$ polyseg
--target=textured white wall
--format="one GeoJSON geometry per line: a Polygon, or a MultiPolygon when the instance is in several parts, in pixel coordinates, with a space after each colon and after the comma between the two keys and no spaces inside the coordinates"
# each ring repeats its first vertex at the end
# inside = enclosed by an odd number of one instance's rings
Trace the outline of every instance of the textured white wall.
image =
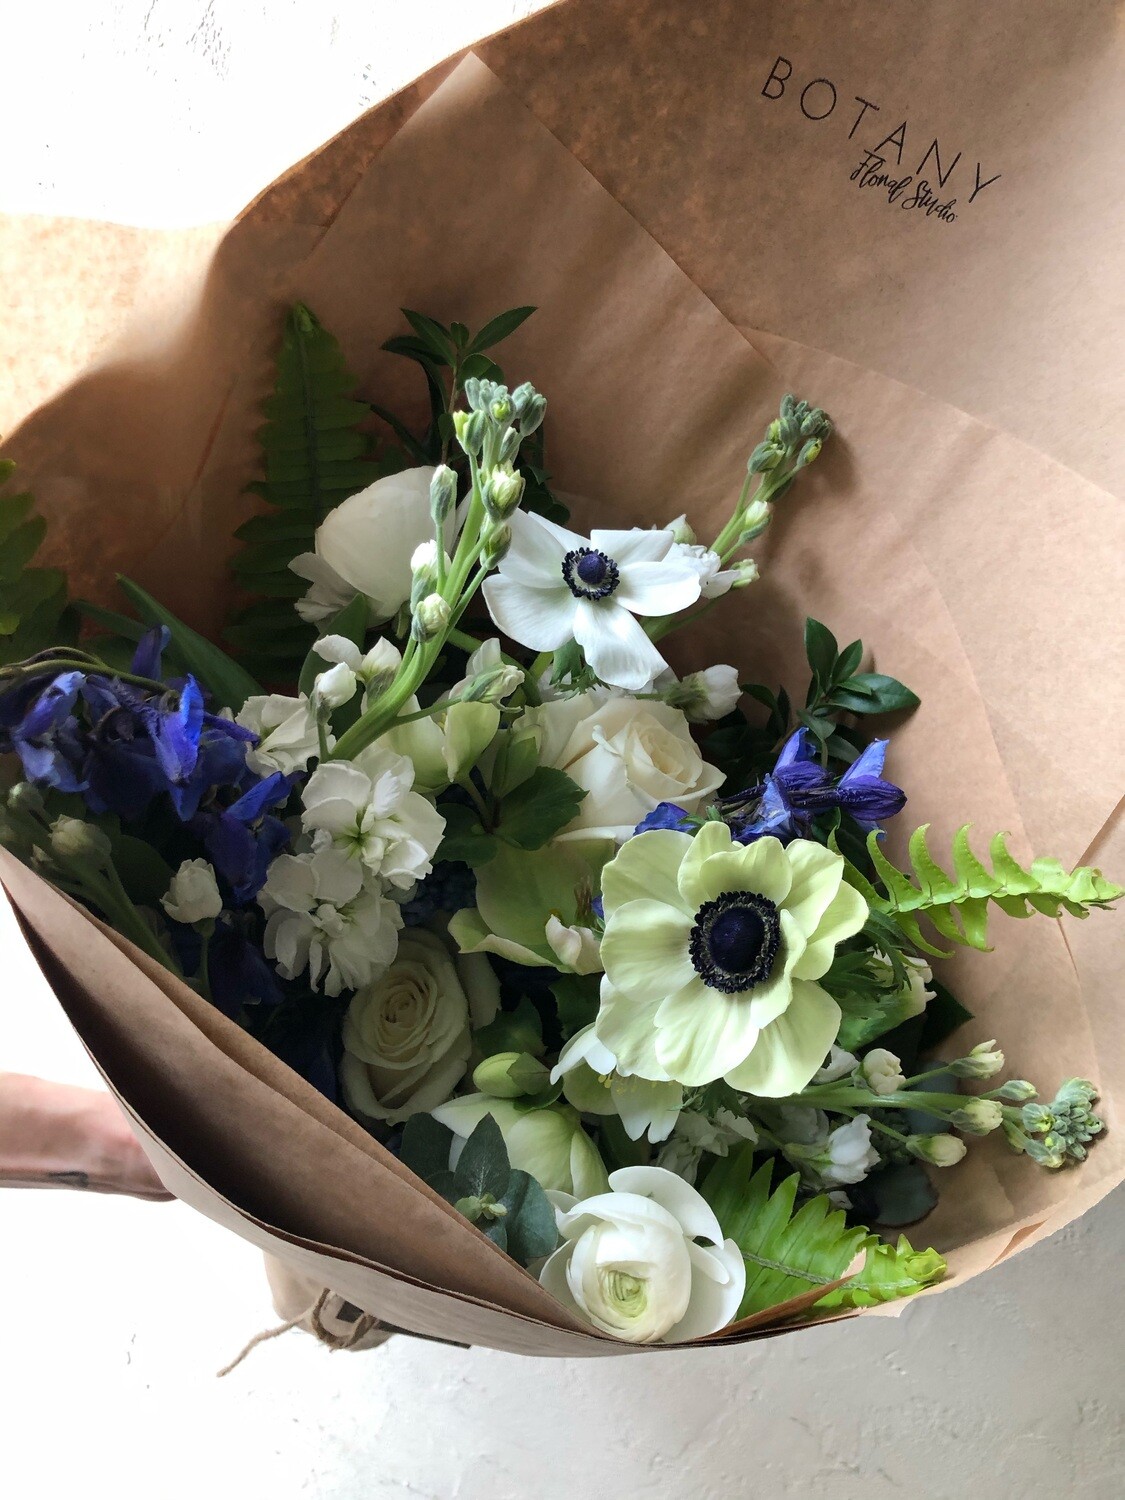
{"type": "MultiPolygon", "coordinates": [[[[297,1500],[297,1496],[482,1500],[614,1496],[616,1500],[816,1496],[818,1500],[961,1500],[979,1490],[996,1500],[1113,1500],[1121,1494],[1123,1383],[1119,1349],[1125,1302],[1117,1250],[1125,1223],[1125,1193],[1119,1193],[1077,1225],[969,1286],[914,1306],[900,1319],[841,1325],[745,1349],[638,1361],[539,1362],[396,1340],[372,1355],[331,1355],[296,1333],[263,1348],[225,1382],[212,1374],[252,1333],[273,1321],[256,1253],[183,1207],[49,1193],[0,1193],[0,1483],[7,1494],[39,1500],[74,1492],[136,1500],[297,1500]]],[[[0,137],[7,145],[0,210],[99,216],[144,224],[186,224],[229,217],[267,181],[388,91],[455,47],[539,7],[531,0],[103,0],[56,0],[52,5],[4,10],[0,137]]],[[[31,963],[7,910],[0,905],[0,1066],[90,1082],[90,1067],[31,963]]]]}

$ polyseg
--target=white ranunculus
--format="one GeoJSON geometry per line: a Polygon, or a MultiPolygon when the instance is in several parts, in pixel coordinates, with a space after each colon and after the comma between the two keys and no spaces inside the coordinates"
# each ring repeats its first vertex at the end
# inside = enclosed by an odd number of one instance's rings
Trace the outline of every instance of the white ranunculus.
{"type": "Polygon", "coordinates": [[[702,809],[721,785],[723,773],[702,759],[683,713],[667,704],[596,690],[541,705],[524,716],[541,730],[540,764],[563,769],[587,793],[574,820],[559,835],[562,839],[629,838],[637,824],[661,802],[672,802],[691,814],[702,809]]]}
{"type": "Polygon", "coordinates": [[[548,1258],[540,1272],[540,1282],[568,1308],[606,1334],[634,1343],[681,1342],[721,1330],[735,1318],[745,1287],[747,1269],[735,1241],[726,1239],[711,1208],[696,1190],[673,1173],[660,1167],[624,1167],[610,1175],[610,1192],[568,1205],[557,1217],[563,1245],[548,1258]]]}
{"type": "Polygon", "coordinates": [[[247,748],[247,764],[252,771],[263,777],[279,771],[287,775],[305,769],[310,759],[320,752],[314,708],[305,694],[295,698],[278,694],[249,697],[235,718],[238,724],[253,731],[258,737],[258,744],[247,748]]]}
{"type": "Polygon", "coordinates": [[[444,818],[428,800],[412,790],[414,771],[411,761],[376,742],[351,761],[328,761],[317,767],[302,792],[304,828],[313,835],[314,847],[330,846],[359,862],[368,873],[403,891],[429,873],[445,827],[444,818]]]}
{"type": "Polygon", "coordinates": [[[362,865],[330,847],[294,855],[284,854],[274,860],[258,899],[267,917],[263,948],[284,978],[295,979],[307,970],[311,987],[332,996],[367,985],[388,967],[396,954],[403,919],[399,904],[365,885],[362,865]]]}
{"type": "MultiPolygon", "coordinates": [[[[351,592],[365,595],[371,603],[374,618],[390,619],[410,596],[412,579],[411,560],[417,548],[434,536],[429,497],[432,467],[421,467],[384,477],[332,510],[316,531],[316,556],[351,592]]],[[[454,524],[451,517],[447,529],[447,544],[453,536],[454,524]]]]}
{"type": "Polygon", "coordinates": [[[183,861],[171,881],[167,892],[161,899],[161,904],[168,916],[174,920],[187,925],[215,919],[223,910],[223,903],[213,868],[209,862],[201,858],[183,861]]]}
{"type": "Polygon", "coordinates": [[[403,933],[395,960],[382,976],[355,994],[344,1018],[341,1083],[348,1105],[361,1116],[393,1124],[446,1102],[464,1074],[471,1050],[469,1001],[447,944],[432,932],[416,928],[403,933]]]}

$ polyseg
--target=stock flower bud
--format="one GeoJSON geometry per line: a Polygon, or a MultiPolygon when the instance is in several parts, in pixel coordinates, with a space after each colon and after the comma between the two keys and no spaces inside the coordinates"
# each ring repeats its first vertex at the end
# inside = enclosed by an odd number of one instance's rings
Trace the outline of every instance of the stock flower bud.
{"type": "Polygon", "coordinates": [[[448,601],[441,595],[435,592],[427,595],[418,602],[414,614],[412,628],[416,638],[422,641],[429,640],[442,633],[448,625],[450,618],[450,607],[448,601]]]}
{"type": "Polygon", "coordinates": [[[486,568],[494,568],[505,557],[511,545],[512,533],[511,526],[503,522],[489,527],[484,536],[481,557],[482,562],[486,568]]]}
{"type": "Polygon", "coordinates": [[[861,1069],[870,1089],[877,1095],[889,1094],[898,1091],[905,1082],[900,1059],[886,1048],[873,1048],[864,1057],[861,1063],[861,1069]]]}
{"type": "Polygon", "coordinates": [[[998,1128],[1003,1124],[1003,1108],[999,1101],[975,1098],[966,1101],[965,1105],[951,1112],[950,1121],[957,1129],[976,1135],[985,1135],[998,1128]]]}
{"type": "Polygon", "coordinates": [[[61,858],[90,861],[100,866],[110,862],[112,847],[109,837],[101,830],[77,818],[61,816],[50,825],[50,841],[53,852],[61,858]]]}
{"type": "Polygon", "coordinates": [[[468,456],[477,456],[482,448],[487,428],[487,418],[480,410],[463,411],[459,410],[453,414],[454,432],[459,445],[468,456]]]}
{"type": "Polygon", "coordinates": [[[529,398],[524,410],[519,417],[519,430],[522,437],[527,437],[540,427],[544,419],[547,405],[546,398],[536,392],[529,398]]]}
{"type": "Polygon", "coordinates": [[[906,1148],[911,1154],[921,1160],[940,1168],[952,1166],[961,1161],[966,1154],[967,1149],[963,1141],[956,1136],[945,1133],[930,1135],[912,1135],[906,1139],[906,1148]]]}
{"type": "Polygon", "coordinates": [[[779,442],[767,440],[757,445],[752,452],[748,461],[748,470],[751,474],[767,472],[776,468],[784,456],[784,449],[779,442]]]}
{"type": "Polygon", "coordinates": [[[184,925],[192,925],[206,921],[212,921],[220,915],[223,905],[213,867],[204,859],[184,860],[171,880],[167,891],[161,899],[161,904],[168,916],[184,925]]]}
{"type": "Polygon", "coordinates": [[[797,460],[797,468],[804,467],[814,462],[821,453],[823,444],[821,439],[817,437],[809,440],[803,446],[797,460]]]}
{"type": "Polygon", "coordinates": [[[995,1050],[996,1042],[991,1040],[982,1043],[973,1048],[967,1057],[957,1059],[947,1065],[947,1071],[960,1078],[979,1079],[988,1079],[1001,1071],[1006,1063],[1003,1051],[995,1050]]]}
{"type": "Polygon", "coordinates": [[[1007,1103],[1018,1104],[1023,1104],[1035,1099],[1038,1091],[1028,1080],[1012,1079],[1007,1081],[995,1091],[997,1098],[1007,1103]]]}
{"type": "Polygon", "coordinates": [[[23,781],[15,784],[8,793],[7,802],[11,811],[41,818],[45,812],[45,804],[41,792],[30,782],[23,781]]]}
{"type": "Polygon", "coordinates": [[[483,498],[488,515],[495,521],[504,521],[519,505],[524,491],[525,483],[523,476],[515,471],[511,463],[507,461],[492,470],[483,487],[483,498]]]}
{"type": "Polygon", "coordinates": [[[345,662],[338,662],[328,670],[316,676],[312,697],[315,711],[319,715],[323,715],[350,702],[357,690],[358,684],[355,672],[345,662]]]}
{"type": "Polygon", "coordinates": [[[737,589],[745,587],[757,581],[760,575],[756,562],[750,558],[735,561],[732,571],[736,574],[730,587],[737,589]]]}
{"type": "Polygon", "coordinates": [[[740,534],[738,541],[739,546],[749,543],[762,534],[769,524],[772,516],[772,508],[768,502],[756,497],[746,507],[742,514],[743,529],[740,534]]]}
{"type": "Polygon", "coordinates": [[[457,478],[455,473],[449,466],[442,464],[434,470],[430,484],[430,502],[431,512],[436,526],[441,527],[456,503],[457,489],[457,478]]]}

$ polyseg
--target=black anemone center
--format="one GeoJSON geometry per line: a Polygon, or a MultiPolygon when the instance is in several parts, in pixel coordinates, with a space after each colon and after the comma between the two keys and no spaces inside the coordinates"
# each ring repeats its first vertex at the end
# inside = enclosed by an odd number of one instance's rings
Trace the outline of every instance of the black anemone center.
{"type": "Polygon", "coordinates": [[[724,892],[699,908],[690,938],[690,955],[695,969],[706,984],[728,994],[744,992],[769,979],[780,944],[780,923],[777,906],[768,898],[755,892],[724,892]]]}
{"type": "Polygon", "coordinates": [[[596,600],[605,598],[612,594],[620,582],[619,571],[615,561],[595,548],[583,547],[567,552],[562,564],[563,577],[571,591],[578,598],[596,600]]]}

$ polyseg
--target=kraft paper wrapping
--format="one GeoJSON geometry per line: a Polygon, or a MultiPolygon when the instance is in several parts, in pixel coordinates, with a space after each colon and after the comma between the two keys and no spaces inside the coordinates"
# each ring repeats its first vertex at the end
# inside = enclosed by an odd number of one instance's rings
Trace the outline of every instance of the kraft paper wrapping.
{"type": "MultiPolygon", "coordinates": [[[[912,795],[904,823],[932,822],[938,850],[962,820],[1010,832],[1012,849],[1125,870],[1120,755],[1103,725],[1120,723],[1122,530],[1109,437],[1117,368],[1111,328],[1082,285],[1108,252],[1110,205],[1075,206],[1093,162],[1070,158],[1065,205],[1058,198],[1063,144],[1101,108],[1094,150],[1105,152],[1121,111],[1104,108],[1110,10],[1044,4],[1030,29],[1011,0],[981,17],[962,0],[920,17],[876,0],[841,0],[789,14],[770,4],[569,0],[404,90],[270,187],[227,232],[164,233],[28,220],[0,225],[0,255],[26,300],[5,351],[10,421],[35,404],[6,445],[52,524],[51,544],[81,593],[108,600],[113,571],[127,571],[198,628],[216,631],[230,598],[226,562],[258,463],[254,436],[286,305],[301,298],[341,340],[362,392],[408,414],[422,410],[411,368],[378,350],[408,305],[472,324],[521,301],[541,309],[504,347],[507,372],[549,395],[549,462],[558,488],[584,497],[577,522],[654,525],[686,509],[704,536],[726,519],[749,449],[786,388],[828,408],[840,427],[823,458],[784,502],[761,554],[762,582],[729,601],[677,649],[699,664],[728,659],[754,679],[800,681],[800,626],[809,612],[873,647],[876,663],[918,689],[924,707],[894,733],[893,774],[912,795]],[[849,172],[905,115],[903,188],[857,185],[849,172]],[[902,209],[937,162],[946,181],[936,201],[902,209]],[[871,102],[851,139],[843,111],[847,89],[871,102]],[[1007,19],[1004,61],[986,44],[1007,19]],[[955,45],[971,21],[982,47],[955,45]],[[936,138],[924,171],[906,171],[936,138]]],[[[389,1323],[429,1336],[543,1355],[632,1352],[577,1325],[530,1278],[410,1176],[358,1126],[177,981],[5,856],[0,875],[54,990],[173,1192],[278,1258],[297,1285],[324,1285],[389,1323]]],[[[971,1040],[999,1036],[1015,1072],[1051,1086],[1070,1073],[1098,1080],[1110,1129],[1081,1170],[1048,1174],[993,1141],[977,1142],[919,1235],[949,1255],[952,1285],[1063,1225],[1125,1176],[1125,1052],[1117,982],[1125,941],[1120,920],[1014,923],[997,914],[993,955],[963,954],[948,963],[948,980],[977,1014],[971,1040]]],[[[727,1338],[754,1337],[801,1311],[797,1304],[748,1323],[727,1338]]]]}

